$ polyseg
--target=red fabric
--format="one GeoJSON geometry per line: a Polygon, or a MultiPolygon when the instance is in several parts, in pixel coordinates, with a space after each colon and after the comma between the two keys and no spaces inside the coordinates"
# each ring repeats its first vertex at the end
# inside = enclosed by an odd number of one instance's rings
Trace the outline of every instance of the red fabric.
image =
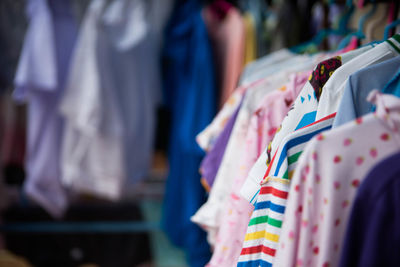
{"type": "Polygon", "coordinates": [[[233,5],[226,1],[222,0],[216,0],[218,1],[214,1],[209,7],[212,13],[220,20],[224,19],[228,12],[233,6],[233,5]]]}

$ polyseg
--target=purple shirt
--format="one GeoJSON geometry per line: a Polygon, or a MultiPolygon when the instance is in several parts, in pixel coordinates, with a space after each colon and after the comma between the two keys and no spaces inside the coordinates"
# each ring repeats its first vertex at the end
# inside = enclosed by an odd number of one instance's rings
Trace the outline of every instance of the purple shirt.
{"type": "Polygon", "coordinates": [[[400,202],[400,167],[398,163],[400,162],[400,152],[387,158],[375,166],[363,182],[358,190],[351,214],[350,220],[348,225],[340,263],[340,267],[353,266],[400,266],[400,202]]]}
{"type": "Polygon", "coordinates": [[[204,183],[210,188],[212,187],[220,165],[228,142],[239,111],[243,100],[242,100],[239,105],[226,124],[223,130],[220,134],[216,140],[214,145],[210,151],[204,158],[201,163],[200,169],[202,176],[203,183],[204,183]]]}
{"type": "Polygon", "coordinates": [[[26,165],[27,176],[24,186],[24,191],[28,196],[52,215],[56,217],[61,217],[67,206],[67,199],[66,194],[60,183],[60,149],[63,130],[63,121],[58,111],[59,101],[63,91],[69,65],[69,61],[77,33],[77,28],[71,12],[69,0],[29,0],[27,7],[27,13],[29,17],[29,28],[26,34],[23,49],[21,54],[15,79],[14,99],[23,102],[28,102],[28,123],[26,165]]]}

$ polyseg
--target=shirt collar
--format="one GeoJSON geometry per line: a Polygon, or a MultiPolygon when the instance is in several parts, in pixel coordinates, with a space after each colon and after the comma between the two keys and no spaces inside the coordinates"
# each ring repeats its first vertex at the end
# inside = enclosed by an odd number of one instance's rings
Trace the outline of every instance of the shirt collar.
{"type": "Polygon", "coordinates": [[[382,91],[383,93],[388,94],[393,94],[397,96],[400,96],[400,67],[399,69],[395,75],[392,78],[385,86],[382,91]]]}
{"type": "Polygon", "coordinates": [[[395,35],[387,40],[385,41],[391,46],[393,46],[391,47],[400,54],[400,34],[395,34],[395,35]]]}

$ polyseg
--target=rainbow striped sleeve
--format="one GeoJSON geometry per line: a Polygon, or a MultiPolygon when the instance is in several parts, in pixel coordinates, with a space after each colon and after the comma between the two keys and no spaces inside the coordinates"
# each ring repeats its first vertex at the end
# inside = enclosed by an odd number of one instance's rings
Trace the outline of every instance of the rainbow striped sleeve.
{"type": "Polygon", "coordinates": [[[334,118],[336,114],[332,114],[314,123],[295,131],[284,139],[272,163],[272,167],[268,169],[262,186],[259,192],[255,208],[250,220],[237,266],[243,267],[260,266],[272,266],[284,217],[285,208],[290,186],[290,179],[295,168],[298,160],[307,143],[314,136],[322,132],[331,128],[334,118]]]}

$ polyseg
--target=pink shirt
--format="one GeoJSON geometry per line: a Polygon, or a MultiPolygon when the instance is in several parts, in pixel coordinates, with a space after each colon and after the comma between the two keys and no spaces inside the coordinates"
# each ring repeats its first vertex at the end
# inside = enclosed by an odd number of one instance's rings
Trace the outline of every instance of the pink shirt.
{"type": "Polygon", "coordinates": [[[231,6],[223,19],[219,17],[211,10],[212,7],[204,8],[203,15],[213,45],[213,49],[216,59],[218,84],[220,92],[220,106],[222,106],[236,88],[242,70],[244,59],[245,33],[245,26],[241,15],[237,8],[231,6]]]}

